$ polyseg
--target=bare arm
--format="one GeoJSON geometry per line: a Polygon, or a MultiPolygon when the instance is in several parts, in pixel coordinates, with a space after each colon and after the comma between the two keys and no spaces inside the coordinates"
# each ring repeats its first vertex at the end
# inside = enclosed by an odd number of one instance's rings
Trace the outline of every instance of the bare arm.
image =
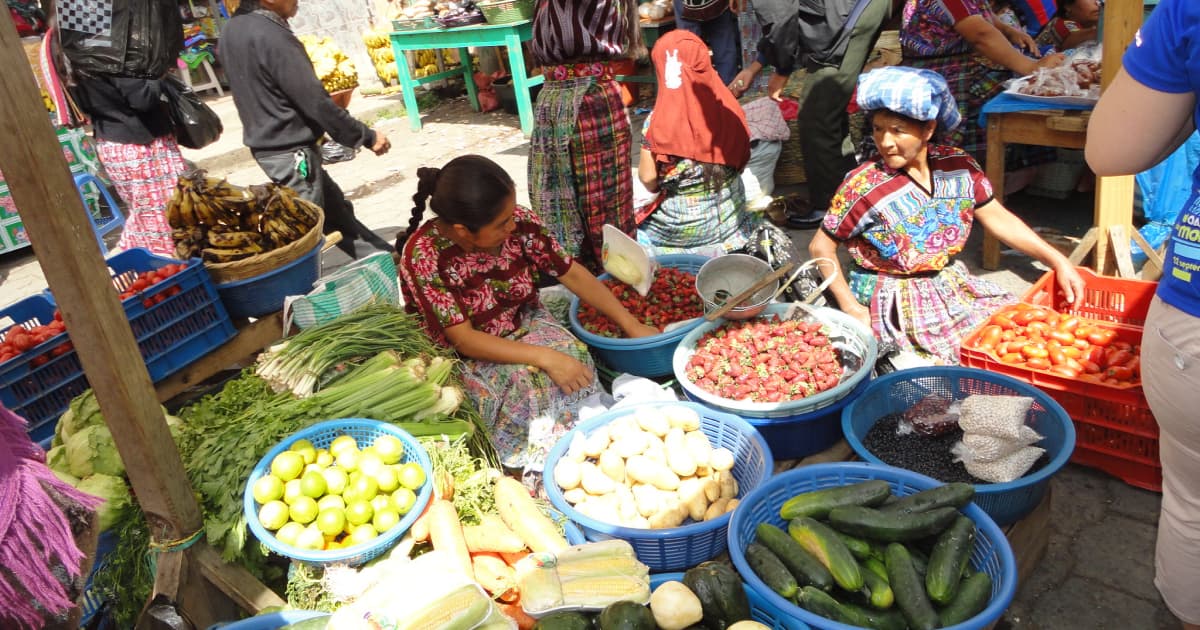
{"type": "Polygon", "coordinates": [[[639,179],[648,191],[653,193],[659,190],[657,170],[654,157],[650,150],[642,147],[638,165],[638,171],[639,179]]]}
{"type": "Polygon", "coordinates": [[[588,386],[593,380],[592,370],[575,358],[553,349],[504,338],[475,329],[469,321],[446,329],[446,336],[460,355],[481,361],[509,364],[524,364],[541,369],[565,392],[569,394],[588,386]]]}
{"type": "Polygon", "coordinates": [[[834,276],[829,288],[834,297],[840,310],[855,317],[864,323],[870,328],[871,324],[869,308],[859,303],[853,294],[845,277],[841,271],[837,256],[838,243],[823,230],[818,229],[809,245],[809,253],[812,258],[822,257],[834,261],[834,265],[824,264],[819,265],[822,275],[827,278],[834,276]]]}
{"type": "Polygon", "coordinates": [[[1195,129],[1192,115],[1196,100],[1195,93],[1167,93],[1152,89],[1138,82],[1122,68],[1103,94],[1090,118],[1085,149],[1086,160],[1094,172],[1100,176],[1129,174],[1142,171],[1162,161],[1184,142],[1195,129]]]}
{"type": "Polygon", "coordinates": [[[1013,214],[999,202],[994,199],[975,211],[976,218],[990,231],[1006,244],[1040,261],[1055,270],[1057,279],[1064,293],[1068,303],[1074,303],[1076,298],[1082,296],[1084,282],[1066,256],[1045,241],[1018,217],[1013,214]]]}
{"type": "Polygon", "coordinates": [[[590,304],[619,326],[630,338],[647,336],[659,334],[660,330],[639,322],[601,282],[586,269],[577,263],[573,263],[567,272],[560,277],[560,281],[584,302],[590,304]]]}
{"type": "MultiPolygon", "coordinates": [[[[974,15],[957,22],[953,28],[970,43],[974,50],[990,60],[1007,68],[1020,75],[1030,74],[1039,67],[1040,63],[1016,50],[1002,32],[994,25],[982,16],[974,15]]],[[[1053,56],[1048,55],[1043,61],[1053,56]]]]}

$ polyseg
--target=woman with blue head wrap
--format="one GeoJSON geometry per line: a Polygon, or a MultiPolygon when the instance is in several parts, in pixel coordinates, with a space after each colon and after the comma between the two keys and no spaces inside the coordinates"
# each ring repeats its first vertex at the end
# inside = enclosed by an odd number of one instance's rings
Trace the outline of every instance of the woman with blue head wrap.
{"type": "Polygon", "coordinates": [[[991,282],[971,276],[962,262],[953,260],[966,243],[975,218],[1007,244],[1053,268],[1069,303],[1084,290],[1082,279],[1064,255],[1044,241],[993,197],[991,185],[979,164],[963,150],[934,142],[938,138],[952,133],[962,119],[945,80],[933,71],[889,66],[860,76],[856,103],[868,113],[879,157],[851,171],[833,198],[828,215],[808,248],[812,256],[835,260],[839,244],[847,247],[852,262],[845,277],[838,268],[824,268],[825,273],[837,275],[830,288],[840,308],[869,325],[880,340],[945,364],[957,364],[961,339],[1000,307],[1016,302],[1016,298],[991,282]]]}

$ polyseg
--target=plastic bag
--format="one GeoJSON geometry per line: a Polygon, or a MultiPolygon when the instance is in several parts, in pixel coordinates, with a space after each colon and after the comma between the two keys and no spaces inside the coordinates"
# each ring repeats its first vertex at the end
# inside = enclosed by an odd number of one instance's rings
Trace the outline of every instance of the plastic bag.
{"type": "Polygon", "coordinates": [[[334,141],[330,140],[321,145],[322,162],[326,164],[330,164],[349,161],[354,159],[357,154],[357,150],[352,147],[345,146],[334,141]]]}
{"type": "Polygon", "coordinates": [[[971,461],[990,462],[997,461],[1041,440],[1042,436],[1028,426],[1021,426],[1021,435],[1017,440],[1011,440],[976,434],[965,434],[961,442],[952,447],[951,451],[957,460],[965,462],[971,461]]]}
{"type": "Polygon", "coordinates": [[[605,270],[615,278],[631,286],[642,296],[646,296],[653,282],[656,269],[656,264],[641,245],[613,226],[606,224],[603,228],[602,264],[605,270]]]}
{"type": "Polygon", "coordinates": [[[959,425],[965,433],[990,436],[1010,440],[1020,440],[1027,415],[1033,403],[1032,397],[976,394],[963,399],[959,425]]]}
{"type": "Polygon", "coordinates": [[[400,305],[400,296],[394,259],[389,252],[379,252],[349,264],[334,274],[317,282],[314,290],[303,296],[290,296],[284,299],[285,331],[292,323],[302,329],[322,324],[371,304],[385,303],[400,305]]]}
{"type": "Polygon", "coordinates": [[[1045,452],[1043,448],[1029,446],[1021,449],[1007,456],[992,462],[975,461],[963,462],[968,473],[977,478],[992,483],[1008,483],[1023,476],[1041,456],[1045,452]]]}
{"type": "Polygon", "coordinates": [[[180,146],[197,149],[207,146],[217,140],[223,131],[223,124],[215,112],[210,108],[189,88],[173,77],[169,76],[163,81],[168,100],[169,110],[175,129],[176,140],[180,146]]]}
{"type": "Polygon", "coordinates": [[[961,403],[946,398],[937,394],[930,394],[919,401],[902,414],[902,419],[897,428],[898,434],[906,434],[911,431],[921,435],[929,437],[942,435],[958,428],[958,423],[961,403]]]}

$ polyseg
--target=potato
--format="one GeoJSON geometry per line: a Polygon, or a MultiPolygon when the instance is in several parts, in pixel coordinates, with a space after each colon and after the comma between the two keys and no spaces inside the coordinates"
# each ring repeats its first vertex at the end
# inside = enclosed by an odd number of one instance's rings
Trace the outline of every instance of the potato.
{"type": "Polygon", "coordinates": [[[688,511],[688,517],[697,522],[702,521],[709,504],[704,493],[703,482],[695,478],[688,478],[681,481],[680,487],[677,493],[680,501],[688,511]]]}
{"type": "Polygon", "coordinates": [[[647,447],[641,454],[663,464],[667,464],[667,451],[664,442],[656,436],[646,433],[647,437],[647,447]]]}
{"type": "Polygon", "coordinates": [[[626,478],[625,467],[625,461],[617,453],[614,449],[607,449],[600,454],[598,464],[599,469],[608,477],[618,484],[623,484],[626,478]]]}
{"type": "Polygon", "coordinates": [[[661,438],[666,435],[670,427],[668,419],[657,409],[646,407],[640,408],[634,415],[640,428],[646,432],[661,438]]]}
{"type": "Polygon", "coordinates": [[[607,427],[601,426],[587,436],[584,446],[584,453],[587,457],[594,458],[599,457],[602,452],[610,445],[610,434],[607,427]]]}
{"type": "Polygon", "coordinates": [[[569,504],[576,505],[587,499],[588,495],[582,487],[578,487],[563,492],[563,497],[569,504]]]}
{"type": "Polygon", "coordinates": [[[731,470],[734,466],[734,455],[729,449],[722,447],[713,449],[710,455],[709,465],[716,470],[722,472],[731,470]]]}
{"type": "Polygon", "coordinates": [[[670,427],[674,428],[677,427],[682,429],[686,432],[699,430],[701,424],[701,420],[699,414],[694,409],[680,405],[670,405],[662,408],[660,411],[667,419],[670,427]]]}
{"type": "Polygon", "coordinates": [[[587,457],[585,450],[586,438],[582,433],[576,432],[573,436],[567,451],[566,458],[578,463],[585,461],[587,457]]]}
{"type": "Polygon", "coordinates": [[[712,520],[724,514],[726,510],[727,505],[730,500],[726,498],[719,498],[708,506],[703,517],[704,521],[712,520]]]}
{"type": "Polygon", "coordinates": [[[639,514],[644,517],[648,517],[660,511],[662,503],[661,491],[652,485],[644,484],[634,484],[631,489],[639,514]]]}
{"type": "Polygon", "coordinates": [[[725,508],[725,513],[730,513],[740,504],[740,500],[735,498],[734,499],[730,499],[725,508]]]}
{"type": "Polygon", "coordinates": [[[679,489],[680,479],[672,470],[662,463],[641,455],[636,455],[626,460],[626,473],[636,482],[650,484],[661,490],[673,491],[679,489]]]}
{"type": "Polygon", "coordinates": [[[617,484],[613,494],[617,497],[618,514],[622,523],[628,522],[636,517],[641,517],[631,489],[625,485],[617,484]]]}
{"type": "Polygon", "coordinates": [[[684,432],[681,428],[675,427],[668,432],[665,440],[666,462],[673,472],[682,477],[689,477],[695,475],[697,468],[696,463],[686,446],[684,432]]]}
{"type": "Polygon", "coordinates": [[[643,453],[649,445],[649,435],[639,429],[635,429],[626,433],[612,443],[611,448],[615,449],[618,455],[627,459],[633,456],[643,453]]]}
{"type": "Polygon", "coordinates": [[[616,483],[606,475],[594,464],[590,462],[585,462],[580,465],[581,479],[582,486],[588,494],[596,496],[601,496],[613,493],[616,487],[616,483]]]}
{"type": "Polygon", "coordinates": [[[553,470],[554,480],[563,490],[570,490],[579,487],[582,480],[581,463],[568,458],[563,458],[558,461],[553,470]]]}
{"type": "Polygon", "coordinates": [[[715,501],[721,497],[720,485],[713,477],[703,477],[703,485],[706,498],[710,503],[715,501]]]}
{"type": "Polygon", "coordinates": [[[707,435],[699,431],[686,432],[684,436],[687,447],[698,467],[710,467],[710,457],[713,450],[711,443],[707,435]]]}
{"type": "Polygon", "coordinates": [[[651,595],[649,605],[657,626],[663,630],[680,630],[698,624],[703,618],[703,610],[700,599],[685,585],[677,581],[667,581],[660,585],[651,595]]]}
{"type": "Polygon", "coordinates": [[[720,496],[726,498],[732,499],[737,497],[738,491],[738,485],[736,479],[732,473],[728,471],[720,472],[717,479],[720,489],[720,496]]]}

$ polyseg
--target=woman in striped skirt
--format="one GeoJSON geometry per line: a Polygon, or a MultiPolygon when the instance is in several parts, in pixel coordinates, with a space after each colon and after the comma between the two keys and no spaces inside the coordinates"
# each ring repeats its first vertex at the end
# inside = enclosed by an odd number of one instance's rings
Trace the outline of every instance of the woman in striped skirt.
{"type": "Polygon", "coordinates": [[[592,271],[601,269],[602,226],[609,223],[632,237],[635,233],[632,188],[632,133],[612,65],[614,61],[641,56],[645,51],[638,22],[636,0],[596,0],[585,3],[574,0],[542,0],[533,23],[532,53],[536,63],[543,68],[546,83],[537,100],[529,163],[530,198],[532,209],[551,230],[566,252],[592,271]]]}

